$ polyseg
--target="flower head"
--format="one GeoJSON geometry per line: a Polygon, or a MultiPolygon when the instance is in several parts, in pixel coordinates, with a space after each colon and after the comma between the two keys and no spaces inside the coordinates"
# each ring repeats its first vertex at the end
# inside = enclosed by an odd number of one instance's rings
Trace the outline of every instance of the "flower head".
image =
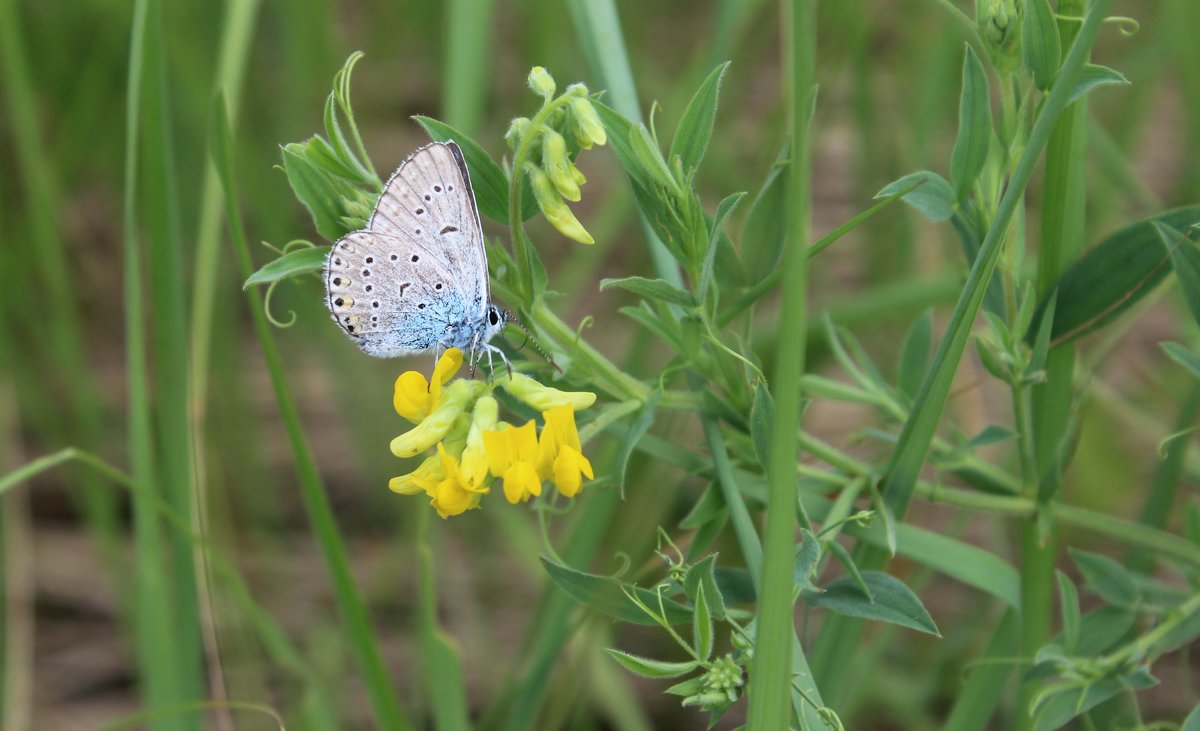
{"type": "Polygon", "coordinates": [[[506,499],[513,505],[526,500],[531,496],[540,495],[542,480],[537,471],[539,452],[535,425],[532,420],[521,427],[511,427],[485,432],[483,436],[491,471],[503,479],[503,488],[506,499]]]}
{"type": "Polygon", "coordinates": [[[539,474],[545,479],[551,479],[560,493],[567,497],[573,497],[582,488],[582,475],[594,480],[593,469],[588,459],[582,454],[580,438],[576,427],[573,408],[569,404],[552,408],[544,412],[545,424],[539,442],[539,474]]]}
{"type": "Polygon", "coordinates": [[[447,451],[444,445],[438,443],[438,456],[442,466],[444,477],[436,486],[432,495],[431,504],[443,519],[460,514],[470,509],[478,507],[481,497],[490,490],[487,486],[472,488],[464,481],[459,464],[447,451]]]}

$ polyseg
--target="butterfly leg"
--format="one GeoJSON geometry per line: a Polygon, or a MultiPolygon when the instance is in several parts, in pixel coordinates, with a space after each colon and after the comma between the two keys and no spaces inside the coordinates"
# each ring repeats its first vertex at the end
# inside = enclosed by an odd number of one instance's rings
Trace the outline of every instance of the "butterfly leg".
{"type": "Polygon", "coordinates": [[[494,368],[492,362],[492,354],[493,352],[499,356],[505,364],[510,380],[511,380],[513,373],[512,367],[510,362],[503,350],[486,342],[483,346],[486,348],[489,362],[489,367],[494,377],[494,368]]]}

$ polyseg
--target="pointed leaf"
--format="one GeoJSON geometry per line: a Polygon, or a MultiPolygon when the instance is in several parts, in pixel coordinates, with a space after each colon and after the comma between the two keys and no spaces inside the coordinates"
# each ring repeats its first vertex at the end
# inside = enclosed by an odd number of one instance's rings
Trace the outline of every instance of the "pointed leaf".
{"type": "Polygon", "coordinates": [[[932,341],[932,312],[928,309],[914,323],[908,332],[901,350],[899,367],[898,384],[900,391],[911,398],[915,396],[926,373],[931,353],[932,341]]]}
{"type": "Polygon", "coordinates": [[[709,226],[708,239],[708,246],[702,266],[699,291],[697,295],[697,300],[704,300],[707,290],[713,279],[714,273],[714,265],[721,247],[722,236],[721,229],[727,216],[733,211],[745,196],[746,192],[738,192],[728,196],[720,202],[709,226]]]}
{"type": "Polygon", "coordinates": [[[813,584],[811,578],[820,555],[820,545],[809,530],[802,530],[802,540],[796,550],[796,558],[794,567],[793,580],[796,587],[806,592],[817,592],[821,590],[813,584]]]}
{"type": "Polygon", "coordinates": [[[741,241],[744,264],[748,281],[755,282],[762,280],[775,270],[781,258],[786,234],[785,226],[786,194],[786,175],[782,174],[789,163],[790,148],[785,141],[752,204],[743,229],[741,241]]]}
{"type": "Polygon", "coordinates": [[[915,594],[904,584],[890,575],[876,571],[863,571],[862,576],[870,590],[872,599],[862,592],[852,577],[843,577],[826,586],[825,593],[808,597],[808,603],[843,615],[888,622],[926,633],[940,636],[937,627],[915,594]]]}
{"type": "Polygon", "coordinates": [[[941,222],[950,219],[954,211],[955,197],[954,190],[941,176],[929,171],[919,171],[902,177],[886,186],[875,195],[875,199],[884,198],[908,189],[918,181],[922,184],[902,196],[901,200],[915,209],[927,219],[933,222],[941,222]]]}
{"type": "Polygon", "coordinates": [[[985,165],[991,148],[992,132],[991,109],[987,77],[982,65],[972,48],[967,45],[962,71],[962,85],[959,109],[959,127],[951,158],[951,178],[957,200],[963,200],[985,165]]]}
{"type": "Polygon", "coordinates": [[[684,172],[689,172],[698,168],[708,146],[714,125],[717,108],[721,82],[730,64],[725,62],[714,69],[700,86],[690,101],[676,129],[670,149],[669,159],[673,160],[677,156],[681,158],[684,172]]]}
{"type": "Polygon", "coordinates": [[[1103,555],[1071,548],[1070,553],[1078,568],[1085,578],[1087,587],[1107,601],[1111,605],[1124,608],[1132,608],[1140,601],[1140,595],[1133,577],[1127,569],[1114,560],[1103,555]]]}
{"type": "Polygon", "coordinates": [[[761,381],[756,386],[750,416],[750,431],[756,455],[761,466],[765,469],[768,461],[768,453],[771,427],[773,423],[774,407],[773,399],[765,383],[761,381]]]}
{"type": "Polygon", "coordinates": [[[326,259],[331,246],[315,246],[301,248],[284,254],[264,265],[244,282],[243,288],[311,273],[318,274],[323,271],[326,259]]]}
{"type": "Polygon", "coordinates": [[[1126,85],[1132,83],[1120,72],[1102,65],[1086,64],[1079,73],[1069,103],[1077,100],[1094,89],[1105,85],[1126,85]]]}
{"type": "Polygon", "coordinates": [[[1027,0],[1024,15],[1021,39],[1023,58],[1026,67],[1031,73],[1038,89],[1044,92],[1049,90],[1061,66],[1062,48],[1060,36],[1054,14],[1046,0],[1027,0]]]}
{"type": "Polygon", "coordinates": [[[1065,649],[1068,654],[1074,653],[1078,644],[1080,624],[1080,611],[1076,587],[1069,577],[1061,571],[1056,571],[1059,592],[1060,606],[1062,616],[1063,634],[1065,641],[1065,649]]]}
{"type": "Polygon", "coordinates": [[[693,618],[693,648],[702,660],[707,661],[711,655],[713,647],[713,624],[706,596],[704,582],[697,585],[696,597],[693,618]]]}
{"type": "Polygon", "coordinates": [[[1179,344],[1171,342],[1165,342],[1160,345],[1170,358],[1190,371],[1198,378],[1200,378],[1200,356],[1188,350],[1179,344]]]}
{"type": "Polygon", "coordinates": [[[657,679],[676,677],[687,673],[697,668],[698,664],[694,661],[679,662],[661,661],[634,655],[610,648],[606,648],[606,652],[627,670],[642,677],[657,679]]]}
{"type": "Polygon", "coordinates": [[[1196,322],[1200,324],[1200,246],[1188,236],[1165,223],[1156,221],[1155,226],[1161,240],[1168,252],[1186,302],[1196,322]]]}
{"type": "Polygon", "coordinates": [[[615,287],[629,291],[640,296],[672,304],[690,307],[695,306],[695,301],[692,294],[661,279],[652,279],[634,276],[620,279],[608,278],[601,280],[599,288],[602,291],[615,287]]]}
{"type": "Polygon", "coordinates": [[[726,613],[725,604],[720,590],[715,580],[715,561],[718,555],[714,553],[706,557],[689,568],[684,579],[685,593],[694,604],[698,603],[700,590],[704,589],[709,615],[718,620],[724,620],[726,613]]]}
{"type": "MultiPolygon", "coordinates": [[[[645,589],[624,584],[608,577],[585,573],[551,561],[543,557],[541,561],[553,581],[577,601],[595,610],[624,621],[639,624],[656,624],[656,622],[626,596],[622,589],[631,590],[639,600],[655,611],[659,611],[659,599],[656,593],[645,589]]],[[[662,602],[667,621],[672,624],[690,622],[692,615],[690,609],[676,601],[664,598],[662,602]]]]}

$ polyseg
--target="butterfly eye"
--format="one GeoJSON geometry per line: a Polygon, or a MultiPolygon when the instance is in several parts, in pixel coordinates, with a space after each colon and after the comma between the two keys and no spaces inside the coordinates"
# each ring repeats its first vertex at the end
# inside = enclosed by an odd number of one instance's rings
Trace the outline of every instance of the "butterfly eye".
{"type": "Polygon", "coordinates": [[[494,308],[489,311],[488,317],[490,325],[495,326],[499,324],[499,316],[496,310],[494,308]]]}

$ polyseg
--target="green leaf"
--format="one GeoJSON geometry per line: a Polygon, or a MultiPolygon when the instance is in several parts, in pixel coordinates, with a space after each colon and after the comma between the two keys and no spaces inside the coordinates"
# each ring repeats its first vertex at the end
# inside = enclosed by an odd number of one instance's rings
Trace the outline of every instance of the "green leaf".
{"type": "Polygon", "coordinates": [[[699,592],[703,589],[710,615],[717,620],[723,620],[727,614],[723,598],[715,580],[715,561],[718,555],[714,553],[709,555],[689,568],[685,575],[684,580],[685,593],[694,604],[699,601],[699,592]]]}
{"type": "MultiPolygon", "coordinates": [[[[659,611],[659,598],[656,593],[640,587],[624,584],[608,577],[585,573],[557,563],[543,557],[541,561],[553,581],[577,601],[595,610],[623,621],[638,624],[656,624],[655,620],[648,615],[625,595],[623,589],[632,591],[639,600],[655,611],[659,611]]],[[[692,613],[688,607],[678,602],[664,597],[662,603],[666,621],[673,625],[691,621],[692,613]]]]}
{"type": "Polygon", "coordinates": [[[696,529],[710,522],[723,514],[726,508],[723,496],[717,483],[712,481],[702,494],[699,500],[695,501],[688,513],[678,524],[681,529],[696,529]]]}
{"type": "Polygon", "coordinates": [[[659,679],[677,677],[696,669],[698,665],[697,661],[675,662],[655,660],[634,655],[610,648],[606,648],[606,652],[627,670],[637,675],[648,678],[659,679]]]}
{"type": "Polygon", "coordinates": [[[684,172],[687,173],[698,168],[708,146],[714,125],[721,83],[730,63],[725,62],[714,69],[699,87],[689,102],[675,132],[668,157],[672,160],[677,156],[681,159],[684,172]]]}
{"type": "Polygon", "coordinates": [[[1189,714],[1184,721],[1181,728],[1181,731],[1200,731],[1200,704],[1198,704],[1189,714]]]}
{"type": "Polygon", "coordinates": [[[331,246],[314,246],[301,248],[284,254],[264,265],[244,282],[243,289],[256,285],[263,284],[311,273],[319,273],[323,271],[325,261],[331,246]]]}
{"type": "MultiPolygon", "coordinates": [[[[1182,231],[1200,222],[1200,207],[1193,206],[1174,210],[1134,223],[1114,233],[1078,260],[1055,282],[1056,306],[1053,316],[1052,345],[1061,345],[1093,331],[1112,321],[1160,284],[1170,271],[1169,255],[1162,245],[1154,222],[1160,222],[1182,231]]],[[[1048,304],[1048,295],[1039,305],[1026,336],[1027,342],[1037,331],[1048,304]]]]}
{"type": "MultiPolygon", "coordinates": [[[[416,115],[412,118],[422,126],[432,139],[439,142],[454,141],[459,145],[468,168],[478,208],[481,214],[500,224],[509,224],[509,180],[504,171],[479,144],[464,133],[445,123],[427,116],[416,115]]],[[[522,216],[526,221],[536,213],[537,205],[531,191],[522,191],[522,216]]]]}
{"type": "Polygon", "coordinates": [[[344,200],[347,195],[356,195],[356,190],[347,183],[330,175],[313,163],[307,156],[305,146],[293,142],[282,148],[284,170],[294,194],[309,211],[318,233],[331,243],[352,230],[342,219],[346,214],[344,200]]]}
{"type": "Polygon", "coordinates": [[[1027,0],[1023,22],[1021,42],[1024,64],[1031,73],[1038,89],[1044,92],[1049,90],[1060,68],[1062,56],[1061,40],[1054,14],[1046,0],[1027,0]]]}
{"type": "Polygon", "coordinates": [[[698,675],[698,676],[682,681],[666,689],[664,692],[670,694],[684,696],[690,696],[696,694],[703,688],[705,681],[704,675],[698,675]]]}
{"type": "Polygon", "coordinates": [[[697,587],[693,619],[693,648],[702,660],[707,661],[711,655],[713,647],[713,625],[705,591],[705,585],[702,581],[697,587]]]}
{"type": "Polygon", "coordinates": [[[1056,571],[1058,585],[1063,628],[1062,632],[1065,640],[1065,649],[1068,654],[1074,653],[1078,644],[1080,627],[1080,611],[1076,587],[1069,577],[1061,571],[1056,571]]]}
{"type": "Polygon", "coordinates": [[[750,604],[756,601],[757,597],[752,576],[749,571],[743,568],[722,567],[714,569],[714,577],[726,605],[750,604]]]}
{"type": "Polygon", "coordinates": [[[771,427],[774,417],[774,402],[766,384],[760,380],[756,385],[750,415],[750,431],[756,455],[761,466],[766,470],[771,427]]]}
{"type": "Polygon", "coordinates": [[[1190,371],[1198,378],[1200,378],[1200,356],[1190,351],[1179,344],[1171,342],[1165,342],[1160,345],[1170,358],[1190,371]]]}
{"type": "Polygon", "coordinates": [[[915,396],[926,373],[931,353],[932,341],[932,312],[928,309],[914,323],[907,333],[901,351],[899,362],[898,385],[901,392],[911,398],[915,396]]]}
{"type": "Polygon", "coordinates": [[[825,544],[835,559],[839,561],[848,572],[857,589],[864,594],[868,601],[874,600],[869,586],[856,563],[850,553],[835,540],[828,540],[825,544]]]}
{"type": "MultiPolygon", "coordinates": [[[[708,245],[701,271],[700,284],[697,299],[703,301],[714,276],[714,265],[721,247],[722,236],[721,229],[726,218],[737,206],[745,196],[746,192],[738,192],[728,196],[720,202],[709,226],[708,239],[708,245]]],[[[734,252],[734,259],[736,262],[736,256],[734,252]]]]}
{"type": "Polygon", "coordinates": [[[660,389],[654,389],[638,412],[636,417],[631,423],[622,441],[617,463],[620,488],[623,496],[626,483],[626,476],[629,460],[638,442],[647,432],[654,422],[660,397],[662,393],[660,389]]]}
{"type": "Polygon", "coordinates": [[[1028,373],[1032,374],[1042,370],[1045,366],[1050,347],[1052,327],[1057,306],[1057,291],[1051,291],[1047,300],[1043,316],[1039,323],[1038,330],[1033,340],[1033,344],[1028,367],[1028,373]]]}
{"type": "Polygon", "coordinates": [[[905,584],[888,574],[877,571],[863,571],[862,576],[870,590],[870,598],[862,592],[852,577],[842,577],[827,586],[825,593],[808,597],[810,605],[824,608],[842,615],[887,622],[930,634],[940,636],[937,627],[917,597],[905,584]]]}
{"type": "Polygon", "coordinates": [[[1081,70],[1077,78],[1069,103],[1077,100],[1097,87],[1108,85],[1126,85],[1131,83],[1121,72],[1101,65],[1087,64],[1081,70]]]}
{"type": "Polygon", "coordinates": [[[781,258],[786,234],[786,175],[782,174],[789,164],[790,148],[786,142],[773,163],[762,186],[752,204],[743,229],[741,240],[744,265],[748,282],[759,282],[775,271],[781,258]]]}
{"type": "Polygon", "coordinates": [[[1055,694],[1047,699],[1039,708],[1033,731],[1052,731],[1063,726],[1069,721],[1122,692],[1147,688],[1158,682],[1144,670],[1139,670],[1126,676],[1105,678],[1089,685],[1067,689],[1055,694]]]}
{"type": "Polygon", "coordinates": [[[599,289],[603,291],[614,287],[626,290],[643,297],[681,306],[692,307],[696,304],[692,294],[661,279],[652,279],[634,276],[620,279],[606,278],[601,281],[599,289]]]}
{"type": "Polygon", "coordinates": [[[1003,426],[993,424],[989,424],[983,429],[964,444],[963,448],[969,451],[973,451],[982,447],[998,443],[1012,439],[1018,436],[1016,432],[1003,426]]]}
{"type": "Polygon", "coordinates": [[[637,306],[626,306],[619,308],[619,312],[629,317],[649,330],[678,352],[682,353],[684,349],[681,329],[677,321],[669,317],[661,317],[653,311],[648,303],[644,301],[637,306]]]}
{"type": "Polygon", "coordinates": [[[956,199],[964,199],[985,165],[991,148],[992,132],[991,109],[987,77],[979,60],[972,48],[967,45],[962,70],[962,85],[959,109],[959,126],[951,158],[951,173],[956,199]]]}
{"type": "Polygon", "coordinates": [[[1190,311],[1196,322],[1200,324],[1200,247],[1188,236],[1164,223],[1156,221],[1154,224],[1161,240],[1168,252],[1177,277],[1190,311]]]}
{"type": "Polygon", "coordinates": [[[954,211],[955,197],[954,190],[941,176],[929,171],[919,171],[902,177],[886,186],[875,195],[876,199],[887,197],[909,188],[918,181],[922,184],[902,196],[901,200],[915,209],[927,219],[933,222],[941,222],[950,219],[954,211]]]}
{"type": "Polygon", "coordinates": [[[593,100],[593,105],[606,130],[609,144],[622,168],[634,184],[635,190],[646,190],[651,186],[652,178],[640,164],[631,141],[634,131],[634,124],[620,113],[598,101],[593,100]]]}
{"type": "Polygon", "coordinates": [[[1119,563],[1103,555],[1071,548],[1070,552],[1076,564],[1086,581],[1086,586],[1110,604],[1121,608],[1132,608],[1139,602],[1140,594],[1132,575],[1119,563]]]}
{"type": "Polygon", "coordinates": [[[793,580],[796,587],[806,592],[811,592],[815,593],[821,590],[812,583],[812,576],[820,555],[820,545],[809,530],[802,530],[802,541],[797,547],[793,576],[793,580]]]}
{"type": "Polygon", "coordinates": [[[629,140],[636,161],[652,180],[672,191],[678,192],[678,185],[671,173],[658,145],[650,134],[645,125],[637,124],[631,128],[629,140]]]}

